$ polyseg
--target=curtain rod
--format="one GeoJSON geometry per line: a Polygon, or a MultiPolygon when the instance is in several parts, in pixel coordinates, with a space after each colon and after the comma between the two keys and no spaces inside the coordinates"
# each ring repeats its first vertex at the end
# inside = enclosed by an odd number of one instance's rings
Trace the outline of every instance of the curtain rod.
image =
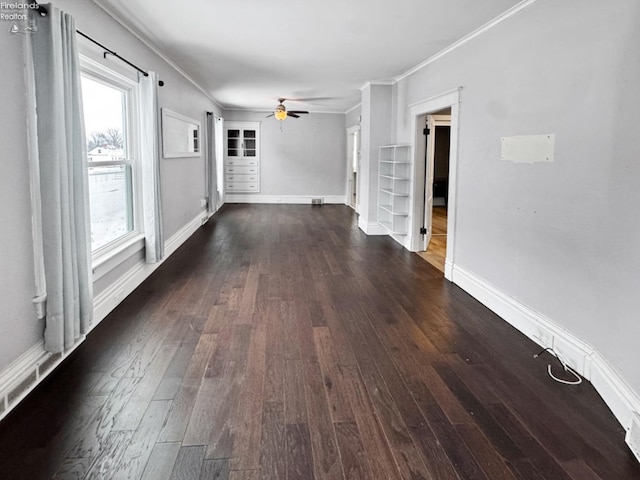
{"type": "MultiPolygon", "coordinates": [[[[94,39],[80,30],[76,30],[77,34],[83,37],[97,45],[104,50],[103,56],[106,58],[106,55],[109,54],[115,57],[124,62],[130,66],[135,69],[146,77],[150,75],[148,72],[140,68],[104,45],[94,39]]],[[[34,9],[38,11],[41,16],[47,16],[48,12],[46,8],[34,1],[33,4],[37,5],[34,9]]],[[[163,86],[164,82],[162,81],[158,81],[159,86],[163,86]]]]}
{"type": "Polygon", "coordinates": [[[115,57],[124,62],[141,73],[146,77],[149,75],[148,72],[143,70],[134,64],[119,55],[114,51],[108,48],[102,44],[86,34],[79,30],[76,30],[77,33],[100,47],[106,51],[103,54],[105,59],[107,54],[113,55],[115,57]]]}

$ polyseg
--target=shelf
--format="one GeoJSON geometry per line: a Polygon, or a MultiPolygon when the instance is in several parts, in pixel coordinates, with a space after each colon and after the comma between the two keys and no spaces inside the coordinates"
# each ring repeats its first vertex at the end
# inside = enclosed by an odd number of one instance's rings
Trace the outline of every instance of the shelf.
{"type": "Polygon", "coordinates": [[[403,231],[394,231],[391,223],[389,222],[380,221],[379,224],[386,228],[389,232],[390,234],[395,235],[407,235],[407,232],[403,231]]]}
{"type": "Polygon", "coordinates": [[[380,191],[387,194],[394,196],[401,197],[409,197],[409,194],[407,193],[397,193],[391,190],[381,188],[380,191]]]}
{"type": "Polygon", "coordinates": [[[392,206],[390,205],[380,205],[379,208],[391,214],[391,215],[400,216],[409,216],[408,212],[400,212],[394,211],[392,206]]]}
{"type": "Polygon", "coordinates": [[[408,177],[396,177],[388,175],[382,174],[379,176],[382,178],[386,178],[391,180],[400,181],[408,181],[411,179],[408,177]]]}
{"type": "Polygon", "coordinates": [[[378,215],[378,223],[386,229],[388,234],[400,241],[397,237],[408,235],[409,225],[410,195],[409,191],[412,172],[410,158],[411,148],[407,145],[380,146],[379,156],[378,215]]]}

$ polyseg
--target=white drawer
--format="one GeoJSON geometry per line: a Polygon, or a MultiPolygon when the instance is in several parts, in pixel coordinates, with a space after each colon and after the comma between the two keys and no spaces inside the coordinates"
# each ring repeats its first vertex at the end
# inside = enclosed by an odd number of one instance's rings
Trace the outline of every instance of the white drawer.
{"type": "Polygon", "coordinates": [[[229,158],[225,160],[225,165],[228,166],[256,166],[259,164],[258,163],[257,159],[241,158],[235,158],[233,159],[229,158]]]}
{"type": "Polygon", "coordinates": [[[258,166],[241,166],[229,165],[225,165],[225,174],[254,174],[254,175],[258,173],[258,166]]]}
{"type": "Polygon", "coordinates": [[[233,183],[234,182],[242,182],[257,183],[258,181],[258,176],[256,175],[231,174],[230,174],[226,174],[225,177],[225,181],[233,183]]]}
{"type": "Polygon", "coordinates": [[[255,192],[259,191],[258,182],[229,182],[231,183],[226,183],[225,187],[226,191],[231,192],[255,192]]]}

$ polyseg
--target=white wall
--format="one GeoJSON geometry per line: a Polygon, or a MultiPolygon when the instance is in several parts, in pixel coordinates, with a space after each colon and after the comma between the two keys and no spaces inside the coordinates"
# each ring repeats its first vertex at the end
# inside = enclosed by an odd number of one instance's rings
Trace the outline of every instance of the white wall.
{"type": "Polygon", "coordinates": [[[7,31],[0,33],[0,75],[0,103],[2,107],[2,127],[0,131],[0,158],[2,162],[2,171],[0,178],[0,262],[0,332],[0,370],[42,338],[44,323],[37,320],[31,299],[35,294],[31,226],[30,193],[27,151],[26,92],[24,84],[23,36],[11,35],[7,31]]]}
{"type": "Polygon", "coordinates": [[[403,143],[411,141],[409,105],[461,86],[461,99],[455,265],[591,345],[637,394],[640,390],[640,359],[638,353],[640,298],[640,213],[640,143],[637,138],[640,121],[640,58],[637,47],[640,43],[640,3],[634,0],[564,0],[540,0],[398,83],[394,88],[397,142],[403,143]],[[556,133],[555,161],[551,163],[517,164],[500,160],[500,138],[504,136],[556,133]]]}
{"type": "Polygon", "coordinates": [[[346,135],[345,114],[313,113],[296,119],[290,118],[282,122],[276,120],[272,117],[265,118],[268,112],[252,112],[231,110],[223,112],[225,121],[260,121],[260,135],[261,189],[259,194],[242,194],[243,198],[271,196],[275,197],[292,196],[311,197],[344,196],[346,175],[346,135]]]}
{"type": "MultiPolygon", "coordinates": [[[[56,0],[53,5],[75,16],[77,28],[126,58],[143,69],[156,71],[165,85],[159,89],[159,105],[199,121],[204,127],[205,113],[208,110],[220,115],[221,109],[170,65],[120,25],[94,3],[81,0],[56,0]]],[[[205,196],[204,153],[198,158],[162,159],[163,224],[165,239],[174,234],[201,211],[200,199],[205,196]]],[[[78,44],[85,52],[87,48],[95,49],[98,54],[92,58],[130,75],[135,75],[135,71],[109,55],[106,60],[102,59],[102,52],[85,39],[79,37],[78,44]]]]}
{"type": "MultiPolygon", "coordinates": [[[[2,127],[0,131],[0,156],[3,162],[3,172],[0,176],[0,260],[0,306],[0,330],[6,333],[0,337],[0,374],[19,357],[42,340],[43,322],[37,321],[31,300],[34,294],[34,285],[26,121],[26,95],[24,75],[23,35],[0,34],[0,57],[3,67],[0,71],[0,101],[2,105],[2,127]]],[[[122,27],[93,3],[79,0],[60,0],[53,2],[55,6],[73,15],[78,28],[145,69],[157,71],[166,85],[160,89],[160,105],[202,121],[207,110],[220,114],[221,109],[161,58],[122,27]]],[[[165,239],[170,238],[201,213],[200,198],[204,196],[204,157],[162,160],[162,175],[163,215],[165,239]]],[[[133,266],[142,260],[142,252],[129,252],[117,260],[112,270],[95,282],[95,295],[99,294],[121,278],[133,266]]],[[[111,57],[106,59],[85,40],[79,37],[78,43],[85,53],[119,71],[135,78],[135,73],[118,60],[111,57]]]]}
{"type": "Polygon", "coordinates": [[[346,124],[347,128],[355,126],[360,124],[362,112],[362,104],[360,103],[352,108],[346,112],[346,124]]]}
{"type": "Polygon", "coordinates": [[[383,145],[390,145],[392,136],[392,124],[393,90],[391,85],[384,85],[368,84],[362,89],[361,154],[361,166],[359,174],[360,198],[360,216],[358,224],[362,230],[369,234],[386,232],[385,228],[376,230],[378,218],[379,154],[379,147],[383,145]]]}

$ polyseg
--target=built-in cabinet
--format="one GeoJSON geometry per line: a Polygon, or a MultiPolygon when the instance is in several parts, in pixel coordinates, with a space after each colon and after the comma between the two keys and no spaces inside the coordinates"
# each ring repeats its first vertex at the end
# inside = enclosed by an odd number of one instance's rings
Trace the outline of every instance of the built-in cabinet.
{"type": "Polygon", "coordinates": [[[224,147],[224,161],[225,191],[230,193],[260,192],[260,148],[259,133],[260,122],[231,122],[225,122],[224,147]]]}
{"type": "Polygon", "coordinates": [[[402,237],[408,234],[409,227],[408,223],[410,202],[410,145],[389,145],[380,147],[379,154],[379,188],[378,195],[379,203],[378,222],[388,230],[389,234],[395,237],[402,237]]]}

